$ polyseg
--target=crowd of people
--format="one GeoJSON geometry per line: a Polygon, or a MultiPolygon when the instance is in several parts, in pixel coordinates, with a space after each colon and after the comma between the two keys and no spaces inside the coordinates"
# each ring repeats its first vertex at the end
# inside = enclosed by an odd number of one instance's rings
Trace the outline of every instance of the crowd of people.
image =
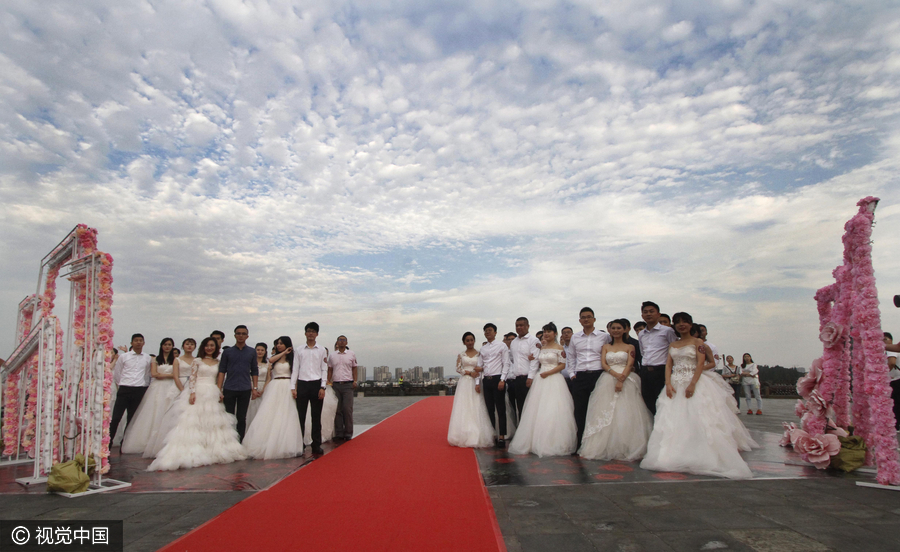
{"type": "Polygon", "coordinates": [[[330,440],[345,441],[353,438],[353,391],[358,385],[357,359],[345,336],[338,337],[333,352],[317,343],[319,324],[310,321],[305,328],[305,344],[295,351],[291,337],[281,336],[275,340],[271,354],[266,343],[248,344],[249,329],[241,324],[234,329],[234,346],[223,346],[225,333],[216,329],[198,345],[193,338],[185,339],[178,350],[171,338],[163,338],[156,356],[144,352],[145,341],[142,334],[133,334],[129,349],[116,356],[113,378],[117,388],[110,425],[110,435],[115,437],[125,413],[127,422],[120,449],[121,453],[139,453],[153,460],[147,470],[173,470],[253,458],[270,459],[302,455],[306,446],[311,446],[313,455],[323,455],[322,443],[330,440]]]}
{"type": "Polygon", "coordinates": [[[750,469],[739,453],[758,446],[739,419],[739,389],[743,389],[750,415],[750,397],[756,398],[756,415],[762,415],[758,370],[749,354],[743,355],[741,366],[736,366],[731,355],[722,360],[716,347],[707,340],[707,327],[694,323],[690,314],[681,311],[669,319],[654,302],[647,301],[641,307],[642,322],[635,324],[636,338],[631,336],[631,322],[623,318],[608,322],[606,332],[595,327],[595,312],[587,306],[579,311],[580,332],[564,327],[560,333],[551,321],[532,337],[529,322],[524,316],[516,320],[515,329],[498,342],[496,325],[490,322],[482,328],[486,340],[477,351],[473,332],[462,335],[466,350],[457,357],[458,382],[448,433],[449,444],[463,447],[508,446],[509,453],[548,456],[575,454],[591,459],[641,461],[641,468],[737,478],[751,478],[750,469]]]}

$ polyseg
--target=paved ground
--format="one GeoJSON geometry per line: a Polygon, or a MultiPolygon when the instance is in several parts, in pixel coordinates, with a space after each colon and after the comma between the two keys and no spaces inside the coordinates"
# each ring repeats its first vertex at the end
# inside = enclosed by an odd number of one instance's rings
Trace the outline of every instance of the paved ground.
{"type": "MultiPolygon", "coordinates": [[[[718,480],[683,482],[602,483],[572,486],[498,486],[488,488],[509,551],[655,551],[722,550],[772,552],[781,551],[790,552],[839,550],[854,551],[900,551],[900,492],[859,487],[854,482],[873,478],[850,475],[824,478],[739,481],[718,480]]],[[[781,432],[781,420],[794,421],[792,400],[767,400],[764,416],[740,416],[751,431],[781,432]]]]}
{"type": "MultiPolygon", "coordinates": [[[[900,550],[900,492],[857,487],[854,476],[787,480],[608,483],[568,486],[523,486],[489,487],[489,492],[509,551],[641,551],[724,550],[768,552],[785,551],[794,552],[840,550],[869,552],[900,550]]],[[[251,495],[246,491],[208,493],[108,493],[69,499],[54,495],[0,494],[0,519],[120,519],[125,521],[126,551],[154,551],[251,495]]],[[[417,401],[420,397],[371,397],[356,400],[356,424],[373,425],[417,401]]],[[[793,419],[793,400],[770,400],[765,402],[765,416],[741,416],[753,431],[781,432],[780,421],[793,419]]]]}
{"type": "MultiPolygon", "coordinates": [[[[150,552],[156,550],[195,528],[251,495],[252,491],[229,491],[225,492],[157,493],[137,493],[113,492],[90,495],[71,499],[51,494],[0,494],[0,519],[79,520],[124,520],[125,550],[131,552],[150,552]]],[[[355,399],[354,425],[371,426],[425,397],[367,397],[355,399]]]]}

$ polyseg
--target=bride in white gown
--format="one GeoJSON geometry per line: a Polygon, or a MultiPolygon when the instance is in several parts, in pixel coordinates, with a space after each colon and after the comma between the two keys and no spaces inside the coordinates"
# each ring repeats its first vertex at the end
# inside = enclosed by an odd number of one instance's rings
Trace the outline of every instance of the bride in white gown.
{"type": "Polygon", "coordinates": [[[270,376],[264,388],[258,411],[243,440],[243,445],[249,456],[259,459],[272,459],[298,456],[303,453],[304,445],[296,403],[291,394],[291,373],[294,355],[290,338],[284,336],[275,341],[275,355],[270,358],[271,367],[270,376]]]}
{"type": "Polygon", "coordinates": [[[653,423],[652,417],[642,398],[640,378],[632,371],[635,355],[635,347],[623,341],[625,326],[620,320],[614,320],[608,327],[613,343],[602,346],[601,353],[602,366],[605,372],[598,380],[590,397],[586,419],[586,426],[579,455],[588,459],[634,461],[644,457],[653,423]]]}
{"type": "Polygon", "coordinates": [[[466,351],[457,356],[456,370],[460,375],[454,397],[448,432],[448,443],[454,446],[465,447],[488,447],[494,444],[493,436],[494,432],[483,396],[476,391],[476,380],[483,369],[482,358],[479,352],[474,349],[475,337],[473,333],[467,331],[463,336],[463,342],[466,347],[466,351]]]}
{"type": "Polygon", "coordinates": [[[167,337],[161,341],[158,355],[152,359],[151,368],[151,383],[135,413],[134,421],[129,420],[128,430],[122,442],[121,453],[143,453],[149,442],[156,436],[166,411],[182,390],[182,382],[174,374],[174,365],[177,361],[173,352],[174,341],[167,337]]]}
{"type": "Polygon", "coordinates": [[[523,407],[521,419],[508,451],[513,454],[526,454],[530,452],[540,456],[553,456],[568,455],[575,451],[577,444],[577,430],[574,414],[574,403],[563,375],[560,373],[565,366],[566,361],[563,355],[563,349],[556,340],[557,332],[556,326],[551,322],[543,327],[543,341],[544,345],[539,354],[540,368],[539,377],[533,381],[523,407]]]}
{"type": "Polygon", "coordinates": [[[758,447],[730,407],[730,393],[709,377],[702,377],[706,356],[698,353],[698,348],[704,346],[702,341],[689,335],[693,320],[688,313],[676,313],[672,318],[676,330],[681,337],[670,345],[666,368],[666,387],[658,398],[656,415],[646,454],[640,466],[645,469],[683,472],[739,479],[752,478],[752,473],[738,451],[758,447]]]}
{"type": "Polygon", "coordinates": [[[221,392],[217,385],[219,348],[215,339],[208,337],[201,342],[199,355],[191,365],[191,375],[188,381],[188,393],[181,393],[178,401],[187,401],[176,423],[164,438],[164,445],[148,468],[147,471],[174,470],[219,463],[228,463],[247,458],[239,440],[234,416],[226,412],[220,400],[221,392]]]}
{"type": "MultiPolygon", "coordinates": [[[[257,390],[262,394],[263,389],[270,378],[268,373],[271,369],[270,363],[267,359],[268,351],[267,344],[258,342],[255,348],[257,354],[258,378],[257,390]]],[[[246,416],[246,425],[248,430],[261,405],[262,400],[261,395],[259,398],[251,399],[246,416]]]]}

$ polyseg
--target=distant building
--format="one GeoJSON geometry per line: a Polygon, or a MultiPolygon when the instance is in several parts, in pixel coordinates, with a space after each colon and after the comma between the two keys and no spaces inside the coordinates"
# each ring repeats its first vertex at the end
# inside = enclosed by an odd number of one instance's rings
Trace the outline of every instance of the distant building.
{"type": "Polygon", "coordinates": [[[390,382],[392,378],[389,366],[379,366],[374,368],[374,378],[376,382],[390,382]]]}
{"type": "Polygon", "coordinates": [[[424,370],[422,366],[415,366],[413,369],[412,380],[416,382],[424,382],[424,370]]]}
{"type": "Polygon", "coordinates": [[[361,383],[366,381],[367,379],[367,371],[365,366],[357,366],[357,381],[361,383]]]}
{"type": "Polygon", "coordinates": [[[394,378],[397,382],[398,381],[403,378],[404,374],[403,372],[403,368],[394,368],[395,373],[394,378]]]}
{"type": "Polygon", "coordinates": [[[443,380],[444,376],[444,366],[429,367],[430,377],[431,380],[443,380]]]}

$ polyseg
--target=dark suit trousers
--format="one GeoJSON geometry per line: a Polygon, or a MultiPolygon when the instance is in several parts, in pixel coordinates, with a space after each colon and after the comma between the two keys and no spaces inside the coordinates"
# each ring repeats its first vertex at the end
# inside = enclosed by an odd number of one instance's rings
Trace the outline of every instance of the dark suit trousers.
{"type": "Polygon", "coordinates": [[[322,380],[307,381],[298,379],[296,384],[297,396],[296,403],[301,426],[301,433],[305,438],[305,423],[308,406],[311,408],[311,436],[313,449],[319,448],[322,442],[321,435],[321,414],[324,400],[318,398],[319,391],[325,389],[321,387],[322,380]]]}
{"type": "Polygon", "coordinates": [[[226,412],[236,416],[237,420],[237,431],[242,442],[246,428],[246,417],[252,395],[252,389],[239,391],[223,389],[223,402],[226,412]]]}
{"type": "MultiPolygon", "coordinates": [[[[117,391],[116,397],[116,401],[114,406],[110,423],[110,440],[114,439],[120,422],[127,410],[127,419],[125,423],[130,424],[141,401],[148,388],[149,387],[138,387],[120,386],[117,391]]],[[[129,426],[126,425],[126,431],[129,426]]]]}
{"type": "Polygon", "coordinates": [[[517,420],[522,420],[522,412],[527,394],[529,389],[526,384],[527,380],[527,376],[519,376],[517,377],[508,379],[506,383],[506,389],[509,394],[511,403],[514,404],[517,414],[517,420]]]}
{"type": "Polygon", "coordinates": [[[589,400],[598,380],[602,373],[602,370],[588,371],[577,372],[574,379],[570,380],[571,385],[570,389],[574,404],[574,413],[577,429],[577,445],[580,446],[586,423],[586,418],[589,400]]]}
{"type": "Polygon", "coordinates": [[[498,386],[501,381],[500,376],[484,376],[482,380],[482,392],[491,422],[493,427],[497,428],[497,419],[499,422],[499,427],[498,436],[505,437],[507,433],[506,404],[505,396],[507,389],[499,390],[498,386]]]}
{"type": "Polygon", "coordinates": [[[656,403],[659,396],[665,387],[665,365],[659,366],[643,366],[640,374],[642,397],[647,407],[655,417],[656,412],[656,403]]]}

